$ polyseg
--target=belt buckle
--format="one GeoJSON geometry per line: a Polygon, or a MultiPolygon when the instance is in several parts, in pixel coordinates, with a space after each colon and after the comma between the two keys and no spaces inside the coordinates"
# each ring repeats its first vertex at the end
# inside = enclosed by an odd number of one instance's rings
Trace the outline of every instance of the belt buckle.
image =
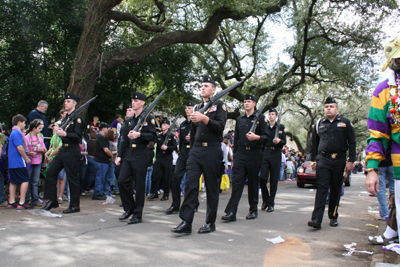
{"type": "Polygon", "coordinates": [[[136,144],[132,144],[132,148],[136,148],[136,144]]]}
{"type": "Polygon", "coordinates": [[[203,148],[204,147],[207,147],[209,145],[207,144],[209,143],[206,142],[202,143],[203,148]]]}
{"type": "Polygon", "coordinates": [[[186,148],[190,148],[190,145],[186,145],[186,148]]]}
{"type": "Polygon", "coordinates": [[[331,158],[335,159],[336,158],[338,154],[336,153],[332,153],[331,156],[331,158]]]}
{"type": "Polygon", "coordinates": [[[68,144],[64,144],[65,147],[68,147],[70,145],[68,144]]]}
{"type": "Polygon", "coordinates": [[[246,147],[246,150],[250,150],[251,148],[250,147],[246,147]]]}

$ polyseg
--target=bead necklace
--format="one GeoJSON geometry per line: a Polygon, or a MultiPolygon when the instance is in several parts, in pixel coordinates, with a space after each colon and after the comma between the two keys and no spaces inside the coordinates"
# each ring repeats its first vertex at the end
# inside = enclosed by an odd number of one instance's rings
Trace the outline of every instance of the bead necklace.
{"type": "Polygon", "coordinates": [[[389,109],[390,115],[394,121],[394,124],[400,125],[400,100],[399,96],[400,96],[399,92],[400,78],[400,74],[396,73],[395,74],[396,86],[390,85],[389,96],[390,94],[390,102],[389,109]]]}

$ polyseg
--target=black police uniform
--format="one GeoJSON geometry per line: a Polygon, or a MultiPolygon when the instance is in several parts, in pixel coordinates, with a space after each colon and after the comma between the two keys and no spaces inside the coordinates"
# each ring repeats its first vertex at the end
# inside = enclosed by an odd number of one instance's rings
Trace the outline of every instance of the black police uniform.
{"type": "Polygon", "coordinates": [[[347,118],[337,115],[335,119],[331,122],[325,117],[319,121],[313,131],[311,144],[310,161],[317,161],[316,170],[317,191],[316,193],[314,210],[312,214],[312,219],[317,219],[320,223],[322,220],[328,191],[330,188],[328,214],[330,219],[337,219],[338,213],[334,214],[335,208],[338,204],[339,196],[343,182],[344,169],[346,164],[346,151],[349,150],[349,161],[354,162],[356,154],[356,145],[354,129],[350,122],[347,118]],[[315,128],[318,127],[318,134],[315,128]]]}
{"type": "Polygon", "coordinates": [[[148,164],[148,155],[149,151],[147,147],[148,143],[156,140],[155,122],[152,116],[148,115],[146,119],[142,124],[140,132],[140,137],[132,140],[127,137],[129,133],[138,124],[139,116],[133,116],[126,121],[126,125],[121,132],[121,138],[118,150],[118,155],[121,159],[121,167],[118,182],[122,204],[125,212],[133,214],[132,218],[141,219],[144,205],[145,191],[145,182],[148,164]],[[135,199],[133,197],[133,184],[134,180],[136,192],[135,199]]]}
{"type": "Polygon", "coordinates": [[[181,202],[180,196],[181,190],[181,182],[183,177],[186,172],[187,161],[189,156],[190,148],[190,141],[186,141],[186,137],[190,132],[192,121],[188,120],[183,121],[180,126],[179,139],[179,156],[176,163],[175,170],[172,177],[172,189],[171,187],[173,201],[171,206],[173,210],[179,210],[181,202]]]}
{"type": "Polygon", "coordinates": [[[151,188],[152,195],[149,199],[156,197],[158,197],[158,191],[160,187],[160,181],[163,180],[163,185],[162,187],[164,191],[162,200],[166,200],[169,196],[170,184],[170,179],[172,166],[172,162],[173,158],[172,154],[174,150],[177,150],[177,143],[174,135],[171,133],[168,138],[167,145],[166,143],[167,149],[165,150],[161,150],[161,147],[164,143],[166,138],[167,138],[166,134],[160,133],[157,138],[156,156],[156,160],[153,167],[152,179],[151,188]]]}
{"type": "Polygon", "coordinates": [[[255,115],[254,113],[248,117],[246,113],[244,115],[237,117],[236,122],[234,140],[234,158],[232,182],[232,192],[231,197],[225,209],[226,214],[232,213],[236,215],[239,202],[241,198],[246,179],[247,176],[248,180],[248,198],[250,209],[250,213],[257,212],[258,198],[258,188],[259,186],[258,177],[261,165],[262,157],[262,144],[268,139],[267,124],[265,121],[265,117],[262,113],[258,120],[255,132],[255,134],[260,136],[261,140],[249,141],[246,136],[249,131],[255,119],[255,115]]]}
{"type": "MultiPolygon", "coordinates": [[[[198,204],[199,184],[199,177],[203,174],[206,186],[207,200],[207,207],[206,224],[214,223],[216,219],[219,196],[219,189],[221,173],[223,154],[221,149],[222,135],[227,119],[227,112],[225,104],[221,100],[217,100],[214,105],[204,114],[209,117],[209,121],[207,125],[202,122],[191,124],[190,139],[191,145],[191,149],[187,163],[187,174],[185,190],[185,197],[181,207],[180,218],[191,225],[193,221],[195,210],[198,204]]],[[[196,111],[203,107],[204,103],[193,108],[196,111]]]]}
{"type": "MultiPolygon", "coordinates": [[[[79,114],[65,129],[67,136],[65,137],[61,137],[62,145],[58,153],[51,162],[47,171],[47,174],[45,182],[44,194],[44,198],[55,203],[57,202],[57,187],[58,175],[61,170],[65,168],[70,190],[70,207],[75,208],[79,208],[80,202],[80,180],[79,175],[80,159],[81,153],[79,144],[80,144],[82,140],[83,124],[81,116],[79,114]]],[[[67,120],[70,114],[67,114],[61,122],[61,125],[67,120]]]]}
{"type": "Polygon", "coordinates": [[[285,128],[283,124],[279,124],[278,138],[281,139],[280,143],[276,144],[273,143],[277,126],[276,122],[272,128],[269,122],[267,124],[267,132],[269,137],[266,141],[264,147],[262,165],[261,163],[260,184],[262,195],[263,202],[262,209],[264,209],[267,207],[273,208],[275,204],[275,196],[277,191],[277,187],[280,173],[281,163],[281,151],[283,147],[286,143],[286,137],[285,128]],[[270,192],[267,188],[268,176],[270,180],[270,192]]]}

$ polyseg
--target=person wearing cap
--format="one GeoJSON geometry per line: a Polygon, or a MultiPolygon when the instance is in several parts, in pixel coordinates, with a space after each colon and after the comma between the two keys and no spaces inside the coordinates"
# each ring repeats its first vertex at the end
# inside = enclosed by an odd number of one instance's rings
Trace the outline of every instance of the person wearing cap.
{"type": "MultiPolygon", "coordinates": [[[[379,175],[379,163],[385,159],[389,140],[393,139],[391,155],[393,166],[393,174],[395,181],[395,206],[400,208],[400,143],[399,136],[400,134],[398,130],[400,126],[400,100],[399,96],[400,82],[400,34],[392,38],[384,45],[384,51],[387,59],[382,68],[384,72],[389,67],[390,71],[388,79],[380,83],[376,88],[373,93],[368,119],[368,128],[371,133],[366,151],[366,163],[367,173],[365,185],[368,192],[375,195],[380,191],[379,175]]],[[[381,238],[385,238],[380,243],[389,241],[394,239],[398,236],[397,232],[400,226],[400,212],[397,212],[397,229],[393,229],[388,225],[381,238]]]]}
{"type": "Polygon", "coordinates": [[[281,163],[282,157],[281,152],[286,143],[286,137],[285,128],[283,124],[277,125],[276,122],[278,118],[278,111],[274,108],[270,108],[268,114],[267,131],[269,138],[265,141],[264,145],[263,158],[261,166],[260,177],[259,176],[263,202],[262,205],[261,210],[265,210],[265,208],[267,212],[273,212],[275,204],[275,199],[280,172],[281,163]],[[270,191],[268,191],[267,184],[269,177],[270,184],[270,191]],[[278,136],[274,137],[278,126],[278,136]]]}
{"type": "Polygon", "coordinates": [[[343,172],[351,171],[353,168],[353,164],[356,154],[356,143],[354,129],[350,121],[345,117],[338,115],[338,104],[332,97],[328,97],[324,103],[324,109],[325,117],[317,121],[313,130],[311,143],[310,154],[311,166],[316,172],[317,191],[316,192],[314,209],[311,219],[307,225],[316,229],[321,229],[321,224],[323,217],[327,196],[329,191],[329,199],[328,214],[330,221],[330,226],[334,227],[338,226],[337,217],[338,219],[338,208],[343,182],[343,172]],[[346,155],[347,149],[349,152],[349,161],[346,165],[346,155]]]}
{"type": "Polygon", "coordinates": [[[114,158],[109,148],[109,144],[108,140],[106,136],[108,132],[108,124],[102,121],[99,125],[99,133],[98,133],[95,141],[94,156],[95,166],[96,170],[94,187],[94,191],[92,197],[93,200],[105,200],[107,196],[111,196],[110,185],[111,187],[111,181],[106,181],[107,173],[110,168],[110,161],[114,158]]]}
{"type": "Polygon", "coordinates": [[[191,114],[193,113],[193,109],[195,105],[195,102],[189,100],[186,104],[185,111],[187,119],[180,124],[179,141],[179,156],[176,165],[175,170],[172,177],[172,186],[171,188],[173,201],[170,207],[166,210],[166,214],[172,214],[179,211],[181,202],[180,196],[181,190],[181,182],[183,177],[186,172],[187,162],[189,156],[190,148],[190,130],[192,122],[191,121],[191,114]]]}
{"type": "Polygon", "coordinates": [[[255,119],[256,112],[255,108],[257,103],[253,95],[246,94],[244,97],[244,103],[245,113],[237,118],[234,135],[234,162],[232,182],[232,191],[231,196],[225,210],[226,215],[222,216],[222,220],[229,221],[236,221],[236,215],[238,207],[243,191],[246,179],[248,177],[248,191],[249,213],[246,217],[246,219],[256,219],[258,216],[258,192],[259,184],[258,175],[261,167],[262,155],[262,144],[268,139],[267,124],[265,121],[265,116],[260,113],[254,133],[249,131],[252,126],[255,119]]]}
{"type": "Polygon", "coordinates": [[[150,200],[158,198],[158,191],[160,188],[160,181],[163,181],[163,185],[162,187],[164,191],[163,196],[160,200],[164,201],[169,199],[170,184],[170,180],[172,164],[173,154],[172,156],[173,151],[177,149],[177,143],[175,137],[173,133],[171,133],[167,136],[168,131],[170,127],[170,121],[164,119],[161,124],[161,132],[157,138],[156,156],[156,160],[153,166],[153,170],[151,184],[151,194],[148,199],[150,200]],[[164,143],[167,138],[168,140],[164,146],[164,143]]]}
{"type": "Polygon", "coordinates": [[[119,142],[117,156],[114,162],[117,166],[121,164],[120,173],[118,179],[118,183],[120,191],[120,195],[124,211],[123,215],[120,216],[119,220],[125,220],[132,216],[127,224],[134,224],[142,222],[142,218],[145,196],[145,185],[148,163],[148,157],[149,151],[147,146],[150,141],[155,141],[157,136],[156,134],[154,118],[149,114],[143,122],[138,131],[133,130],[137,124],[146,100],[146,95],[135,91],[132,96],[132,108],[134,112],[133,116],[129,118],[125,121],[124,126],[121,130],[121,138],[119,142]],[[133,197],[133,184],[134,180],[136,189],[135,200],[133,197]]]}
{"type": "MultiPolygon", "coordinates": [[[[57,154],[48,167],[44,190],[44,199],[49,200],[43,208],[45,211],[59,206],[57,199],[57,189],[56,185],[58,180],[58,175],[63,168],[65,168],[70,189],[70,196],[71,200],[68,209],[64,210],[63,213],[72,213],[80,211],[80,180],[79,175],[80,159],[81,153],[79,144],[81,143],[83,130],[83,124],[81,116],[79,114],[66,126],[65,130],[55,124],[53,132],[61,138],[62,142],[62,146],[57,154]]],[[[80,97],[70,93],[67,93],[64,102],[64,108],[67,113],[65,117],[61,120],[61,125],[63,125],[75,109],[80,97]]]]}
{"type": "Polygon", "coordinates": [[[203,174],[206,186],[207,200],[207,211],[205,224],[197,232],[201,234],[215,231],[215,222],[217,213],[219,197],[220,181],[223,155],[221,148],[222,136],[225,126],[227,118],[227,109],[225,104],[220,100],[215,101],[214,105],[203,114],[197,111],[204,106],[216,91],[216,83],[210,76],[204,76],[201,88],[201,95],[203,99],[203,103],[195,107],[191,117],[192,121],[190,133],[190,139],[191,149],[187,163],[187,174],[185,192],[185,197],[180,212],[180,217],[183,221],[175,228],[170,231],[176,233],[191,233],[194,214],[198,204],[199,184],[199,177],[203,174]]]}

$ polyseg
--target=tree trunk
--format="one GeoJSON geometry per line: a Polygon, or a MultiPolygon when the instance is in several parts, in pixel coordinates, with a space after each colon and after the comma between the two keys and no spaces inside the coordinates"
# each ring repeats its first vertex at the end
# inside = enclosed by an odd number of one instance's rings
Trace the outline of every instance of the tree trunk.
{"type": "MultiPolygon", "coordinates": [[[[84,25],[84,29],[78,46],[77,53],[67,92],[75,94],[80,97],[80,101],[79,105],[84,103],[92,97],[96,79],[99,77],[100,70],[101,46],[104,40],[104,35],[107,24],[109,20],[108,14],[116,5],[120,4],[122,0],[109,1],[99,0],[90,0],[88,10],[84,25]]],[[[86,110],[82,112],[82,117],[86,117],[86,110]]]]}

